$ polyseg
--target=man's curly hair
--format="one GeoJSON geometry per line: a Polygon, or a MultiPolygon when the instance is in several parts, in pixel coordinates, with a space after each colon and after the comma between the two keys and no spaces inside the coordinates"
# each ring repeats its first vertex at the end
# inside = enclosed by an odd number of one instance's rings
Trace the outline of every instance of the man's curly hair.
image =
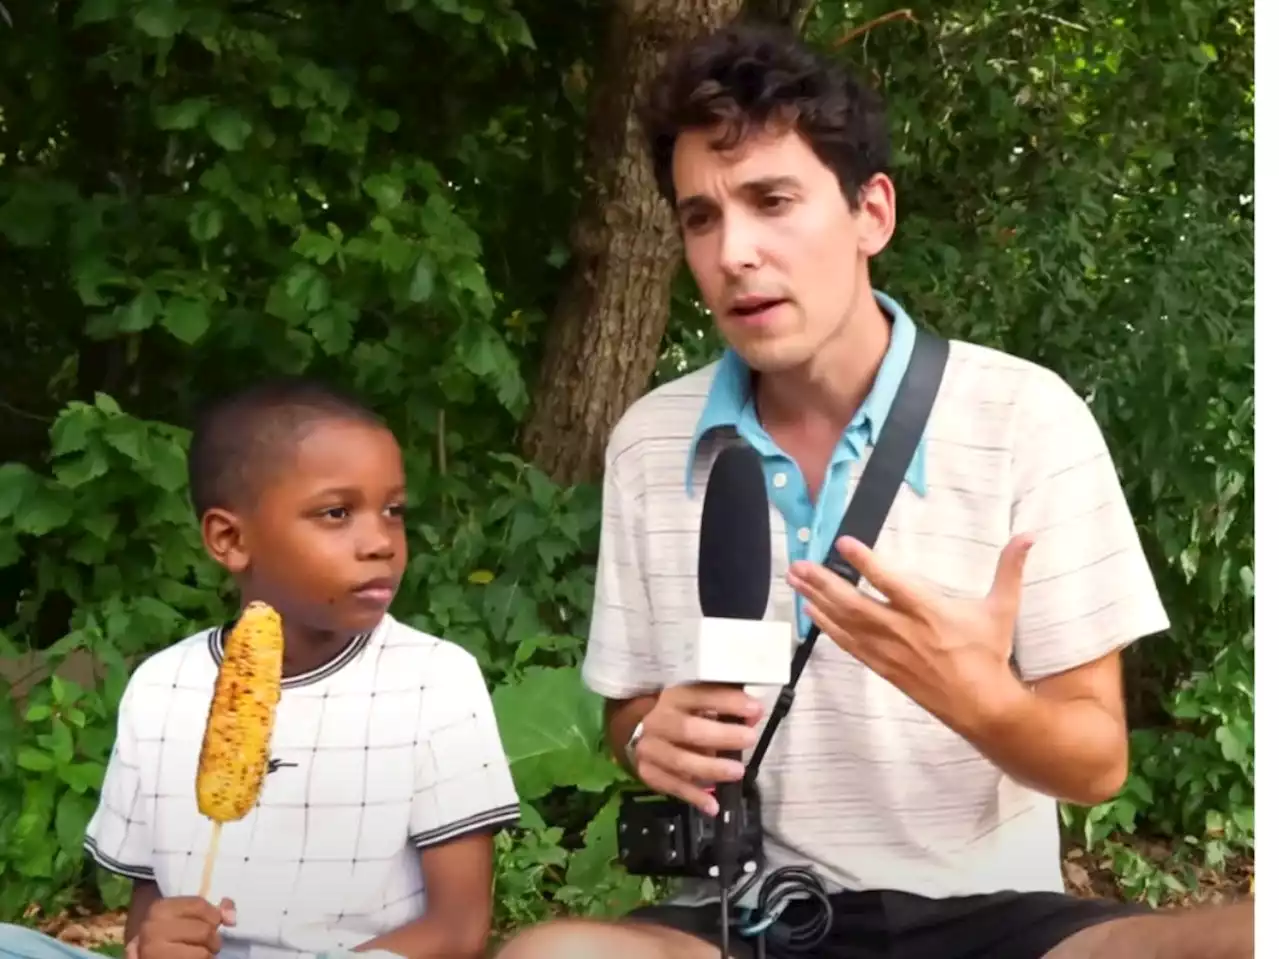
{"type": "Polygon", "coordinates": [[[887,121],[882,99],[839,64],[815,52],[783,27],[739,22],[717,30],[673,51],[651,87],[641,113],[657,184],[666,201],[675,203],[672,169],[673,151],[680,132],[716,129],[715,149],[732,149],[747,135],[769,128],[794,129],[837,178],[850,207],[858,206],[862,188],[874,174],[888,172],[891,152],[887,121]]]}

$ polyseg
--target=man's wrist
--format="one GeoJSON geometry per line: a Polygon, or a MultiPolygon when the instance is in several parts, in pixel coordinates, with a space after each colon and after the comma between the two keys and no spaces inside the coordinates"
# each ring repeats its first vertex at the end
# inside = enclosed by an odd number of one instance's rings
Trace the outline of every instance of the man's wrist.
{"type": "Polygon", "coordinates": [[[992,681],[983,685],[969,700],[963,714],[957,717],[954,729],[979,748],[992,741],[1004,737],[1010,729],[1018,727],[1035,703],[1035,693],[1020,680],[1011,667],[1006,666],[993,671],[992,681]]]}

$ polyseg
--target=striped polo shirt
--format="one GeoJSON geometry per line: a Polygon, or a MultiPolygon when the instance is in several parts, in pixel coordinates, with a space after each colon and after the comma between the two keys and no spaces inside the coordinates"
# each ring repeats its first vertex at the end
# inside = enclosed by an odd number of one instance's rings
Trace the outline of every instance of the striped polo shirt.
{"type": "MultiPolygon", "coordinates": [[[[879,556],[948,595],[979,598],[989,590],[1001,550],[1016,533],[1034,533],[1014,640],[1015,667],[1028,683],[1087,663],[1169,626],[1106,444],[1086,403],[1058,375],[1029,361],[955,340],[927,429],[875,546],[879,556]]],[[[1062,891],[1056,801],[1012,780],[948,727],[824,636],[820,638],[802,676],[792,711],[780,726],[759,772],[767,868],[810,864],[833,889],[893,889],[936,898],[1014,890],[1062,891]]],[[[838,446],[817,502],[811,503],[799,470],[755,421],[747,368],[735,354],[649,392],[627,411],[612,434],[606,455],[602,530],[593,616],[584,668],[586,685],[607,698],[621,699],[658,691],[673,680],[682,625],[698,617],[697,562],[702,498],[712,462],[732,427],[760,451],[770,483],[773,575],[769,616],[790,621],[797,644],[807,628],[785,575],[789,561],[803,557],[822,560],[877,438],[910,356],[916,326],[897,302],[876,293],[892,325],[891,343],[871,390],[838,446]]],[[[714,885],[690,881],[678,900],[713,898],[714,885]]],[[[749,689],[770,710],[777,689],[749,689]]]]}

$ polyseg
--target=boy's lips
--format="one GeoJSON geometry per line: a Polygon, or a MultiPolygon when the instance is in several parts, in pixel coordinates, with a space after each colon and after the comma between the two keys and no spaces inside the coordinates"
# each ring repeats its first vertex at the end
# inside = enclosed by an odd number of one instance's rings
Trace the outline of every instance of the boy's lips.
{"type": "Polygon", "coordinates": [[[383,605],[389,604],[394,597],[398,584],[395,579],[388,577],[382,577],[369,580],[355,587],[352,592],[357,598],[367,602],[383,605]]]}

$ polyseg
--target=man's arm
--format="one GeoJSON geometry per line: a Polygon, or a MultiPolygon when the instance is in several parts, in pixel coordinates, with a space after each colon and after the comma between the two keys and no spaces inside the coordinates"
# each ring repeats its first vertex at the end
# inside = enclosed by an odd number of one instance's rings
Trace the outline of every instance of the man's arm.
{"type": "Polygon", "coordinates": [[[1064,800],[1090,805],[1107,800],[1122,788],[1128,773],[1128,733],[1124,709],[1121,650],[1138,639],[1167,629],[1169,624],[1104,436],[1085,401],[1055,374],[1031,379],[1022,399],[1013,476],[1012,532],[1031,534],[1035,541],[1026,559],[1014,637],[1014,658],[1020,675],[990,697],[994,705],[972,733],[974,744],[1014,777],[1064,800]]]}
{"type": "Polygon", "coordinates": [[[634,775],[636,771],[632,769],[625,753],[625,747],[637,725],[653,708],[658,699],[657,693],[641,695],[627,699],[609,699],[605,701],[604,711],[607,741],[614,755],[620,764],[634,775]]]}
{"type": "Polygon", "coordinates": [[[459,837],[422,850],[420,856],[428,910],[427,915],[356,947],[355,953],[384,950],[409,959],[480,959],[486,952],[492,917],[493,842],[491,830],[484,830],[459,837]]]}
{"type": "Polygon", "coordinates": [[[1026,686],[1010,672],[1007,686],[980,704],[972,716],[959,718],[955,725],[958,732],[1011,777],[1036,790],[1068,802],[1086,806],[1108,801],[1124,786],[1128,773],[1128,733],[1124,710],[1120,653],[1112,652],[1095,661],[1026,686]]]}

